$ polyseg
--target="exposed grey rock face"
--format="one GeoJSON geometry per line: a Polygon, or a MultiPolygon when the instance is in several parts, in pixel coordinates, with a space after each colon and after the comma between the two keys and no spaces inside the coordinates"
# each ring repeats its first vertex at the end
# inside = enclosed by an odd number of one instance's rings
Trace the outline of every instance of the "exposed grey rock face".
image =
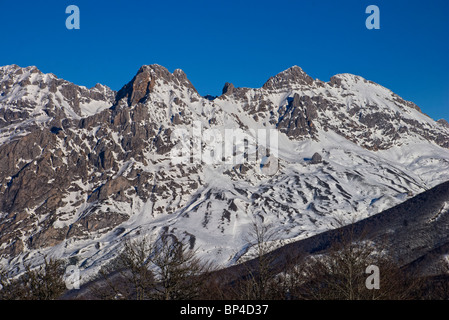
{"type": "Polygon", "coordinates": [[[234,90],[234,85],[231,83],[226,82],[222,90],[222,94],[232,94],[234,90]]]}
{"type": "Polygon", "coordinates": [[[447,121],[444,119],[439,119],[437,122],[443,126],[447,128],[449,128],[449,124],[448,121],[447,121]]]}
{"type": "Polygon", "coordinates": [[[195,88],[187,78],[184,72],[177,68],[172,75],[166,68],[158,65],[150,65],[148,66],[142,66],[139,70],[134,78],[120,90],[117,92],[116,101],[122,100],[123,98],[127,98],[128,105],[132,106],[140,102],[144,102],[144,98],[148,97],[148,95],[154,88],[158,80],[165,85],[170,85],[176,88],[184,86],[196,92],[195,88]]]}
{"type": "Polygon", "coordinates": [[[85,116],[81,107],[93,103],[99,103],[110,104],[113,100],[115,96],[115,92],[106,86],[98,84],[94,87],[90,89],[80,86],[58,78],[52,74],[44,74],[35,67],[21,68],[15,65],[2,67],[0,73],[0,87],[2,104],[7,104],[9,108],[0,108],[0,127],[29,120],[31,115],[35,116],[44,115],[59,120],[76,116],[80,117],[85,116]]]}
{"type": "Polygon", "coordinates": [[[282,72],[271,78],[264,84],[262,88],[268,90],[272,90],[289,88],[293,85],[312,85],[314,81],[311,77],[304,72],[299,66],[294,66],[282,72]]]}
{"type": "Polygon", "coordinates": [[[311,159],[311,164],[318,164],[322,162],[322,156],[318,153],[314,153],[311,159]]]}
{"type": "Polygon", "coordinates": [[[306,96],[301,97],[295,93],[292,99],[281,114],[280,120],[277,124],[277,128],[282,132],[293,138],[303,137],[304,136],[313,137],[316,132],[316,129],[313,121],[317,116],[317,110],[310,97],[306,96]]]}

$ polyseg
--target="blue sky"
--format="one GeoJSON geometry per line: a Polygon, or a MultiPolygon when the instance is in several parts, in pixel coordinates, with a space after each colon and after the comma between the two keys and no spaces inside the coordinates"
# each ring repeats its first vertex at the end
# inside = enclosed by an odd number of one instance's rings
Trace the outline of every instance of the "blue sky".
{"type": "Polygon", "coordinates": [[[0,0],[0,65],[17,64],[22,67],[34,65],[44,72],[49,72],[77,84],[90,87],[99,82],[117,90],[132,78],[141,65],[156,63],[167,67],[171,72],[177,68],[183,69],[201,95],[219,95],[225,82],[230,82],[239,87],[259,87],[270,77],[294,65],[302,67],[310,76],[326,81],[333,75],[339,73],[353,73],[388,87],[405,99],[413,101],[434,119],[444,118],[449,120],[449,0],[406,1],[392,0],[316,1],[212,0],[154,1],[120,0],[116,1],[88,0],[28,1],[24,2],[0,0]],[[373,4],[380,8],[380,30],[369,30],[365,27],[366,7],[373,4]],[[65,26],[67,5],[76,4],[80,10],[80,30],[68,30],[65,26]]]}

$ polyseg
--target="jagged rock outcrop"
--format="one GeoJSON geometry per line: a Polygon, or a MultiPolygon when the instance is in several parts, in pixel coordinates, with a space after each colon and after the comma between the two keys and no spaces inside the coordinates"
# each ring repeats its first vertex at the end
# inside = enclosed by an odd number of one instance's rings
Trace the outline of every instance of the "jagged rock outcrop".
{"type": "Polygon", "coordinates": [[[142,66],[139,70],[134,78],[120,90],[118,92],[116,98],[116,102],[126,98],[129,106],[132,106],[140,102],[144,102],[144,100],[153,89],[158,81],[160,84],[173,86],[174,90],[180,87],[185,87],[190,89],[195,92],[197,91],[187,78],[186,74],[181,69],[176,69],[172,74],[164,67],[157,65],[150,65],[148,66],[142,66]]]}
{"type": "Polygon", "coordinates": [[[444,119],[439,119],[437,122],[443,126],[447,128],[449,128],[449,122],[444,119]]]}
{"type": "Polygon", "coordinates": [[[299,66],[294,66],[282,72],[271,78],[264,84],[262,88],[268,90],[276,90],[290,88],[297,85],[312,85],[314,81],[311,77],[304,72],[299,66]]]}
{"type": "Polygon", "coordinates": [[[314,153],[311,159],[311,164],[317,164],[322,163],[322,157],[319,153],[315,152],[317,153],[314,153]]]}
{"type": "Polygon", "coordinates": [[[231,83],[226,82],[222,90],[222,94],[232,94],[234,90],[234,85],[231,83]]]}
{"type": "Polygon", "coordinates": [[[276,127],[282,132],[285,133],[289,136],[294,138],[306,136],[313,137],[316,132],[316,129],[313,121],[317,116],[317,110],[311,98],[307,96],[300,97],[296,92],[285,108],[285,112],[281,113],[280,119],[276,127]]]}

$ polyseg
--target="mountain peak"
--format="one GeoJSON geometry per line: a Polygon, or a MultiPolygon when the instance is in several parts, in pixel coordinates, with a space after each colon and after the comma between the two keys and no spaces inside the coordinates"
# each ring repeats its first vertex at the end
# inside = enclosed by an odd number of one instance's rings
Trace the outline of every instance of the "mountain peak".
{"type": "Polygon", "coordinates": [[[117,95],[116,102],[127,96],[128,101],[128,105],[133,105],[143,100],[149,93],[154,91],[158,84],[161,85],[167,85],[171,84],[174,88],[185,87],[197,92],[193,85],[188,79],[183,70],[177,69],[172,73],[169,72],[167,68],[157,64],[153,64],[149,65],[144,65],[140,67],[137,73],[132,80],[121,89],[119,91],[117,95]]]}
{"type": "Polygon", "coordinates": [[[232,93],[234,90],[235,89],[233,84],[228,82],[226,82],[222,90],[222,94],[232,94],[232,93]]]}
{"type": "Polygon", "coordinates": [[[344,80],[345,81],[351,81],[355,82],[362,81],[367,81],[366,79],[358,75],[353,74],[349,73],[342,73],[332,76],[331,78],[344,80]]]}
{"type": "Polygon", "coordinates": [[[156,64],[152,64],[150,65],[142,65],[139,69],[136,75],[146,72],[148,72],[152,74],[163,78],[164,76],[167,77],[171,74],[170,73],[166,67],[156,64]]]}
{"type": "Polygon", "coordinates": [[[448,121],[442,118],[443,119],[440,119],[436,122],[443,126],[449,129],[449,125],[448,121]]]}
{"type": "Polygon", "coordinates": [[[8,77],[12,79],[18,77],[22,78],[27,77],[34,73],[43,74],[36,66],[31,66],[25,67],[23,68],[15,64],[10,64],[12,65],[8,65],[0,67],[0,78],[8,77]]]}
{"type": "Polygon", "coordinates": [[[295,85],[309,85],[313,84],[314,80],[307,74],[300,67],[295,65],[279,73],[275,77],[270,77],[266,83],[261,87],[268,90],[273,90],[280,89],[289,88],[295,85]]]}
{"type": "Polygon", "coordinates": [[[163,66],[156,64],[152,64],[150,65],[145,65],[141,66],[136,75],[136,76],[142,73],[146,72],[150,74],[152,78],[163,80],[167,82],[174,82],[179,85],[187,85],[193,87],[189,80],[188,81],[187,76],[182,69],[176,69],[171,73],[163,66]]]}

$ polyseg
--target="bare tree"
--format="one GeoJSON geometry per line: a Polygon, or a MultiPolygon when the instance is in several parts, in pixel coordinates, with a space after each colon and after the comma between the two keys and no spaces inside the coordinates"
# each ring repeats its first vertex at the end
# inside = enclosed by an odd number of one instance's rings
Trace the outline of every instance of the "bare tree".
{"type": "Polygon", "coordinates": [[[1,277],[1,282],[2,288],[0,291],[0,298],[6,300],[56,300],[67,290],[63,277],[65,269],[61,260],[48,259],[45,256],[44,260],[44,264],[36,268],[32,269],[30,264],[25,264],[25,272],[17,278],[8,278],[7,273],[3,270],[1,277]]]}
{"type": "Polygon", "coordinates": [[[382,299],[393,300],[412,299],[420,283],[418,278],[412,277],[399,267],[382,246],[370,241],[355,238],[351,230],[346,229],[347,233],[341,235],[329,250],[319,255],[310,256],[299,266],[295,275],[299,280],[291,290],[294,296],[299,299],[330,300],[375,300],[382,299]],[[379,288],[371,288],[367,286],[366,281],[370,274],[367,270],[367,266],[375,266],[379,272],[379,288]]]}
{"type": "Polygon", "coordinates": [[[0,265],[0,300],[7,300],[7,293],[10,280],[9,279],[7,270],[4,267],[0,265]]]}
{"type": "Polygon", "coordinates": [[[443,257],[440,261],[437,269],[436,274],[428,275],[423,277],[423,284],[421,289],[420,294],[423,299],[436,300],[449,300],[449,262],[448,258],[443,257]]]}
{"type": "Polygon", "coordinates": [[[184,243],[180,242],[173,236],[164,235],[157,241],[151,244],[147,238],[132,241],[126,240],[123,251],[113,263],[102,268],[100,272],[100,278],[92,290],[93,295],[101,299],[136,299],[140,300],[147,299],[173,300],[178,299],[194,299],[200,296],[207,275],[211,268],[210,264],[201,261],[196,256],[196,251],[189,249],[184,243]]]}
{"type": "Polygon", "coordinates": [[[206,282],[207,276],[212,270],[211,264],[200,260],[196,255],[196,251],[188,248],[187,245],[179,241],[174,236],[164,235],[156,245],[155,249],[150,259],[154,267],[155,276],[157,283],[154,296],[155,299],[170,300],[193,299],[197,298],[201,295],[201,291],[206,282]]]}
{"type": "Polygon", "coordinates": [[[149,262],[148,258],[152,251],[152,246],[146,237],[141,239],[132,241],[128,239],[125,240],[123,251],[119,255],[112,263],[103,267],[99,273],[100,278],[92,288],[94,295],[101,299],[110,299],[143,300],[151,298],[154,285],[154,277],[153,273],[149,268],[149,262]]]}
{"type": "Polygon", "coordinates": [[[279,298],[279,284],[275,277],[274,262],[278,257],[270,253],[275,249],[276,232],[274,228],[271,224],[267,224],[262,220],[254,219],[245,241],[247,241],[253,251],[248,254],[243,264],[245,272],[240,278],[235,286],[237,291],[235,296],[240,299],[246,299],[263,300],[279,298]]]}

